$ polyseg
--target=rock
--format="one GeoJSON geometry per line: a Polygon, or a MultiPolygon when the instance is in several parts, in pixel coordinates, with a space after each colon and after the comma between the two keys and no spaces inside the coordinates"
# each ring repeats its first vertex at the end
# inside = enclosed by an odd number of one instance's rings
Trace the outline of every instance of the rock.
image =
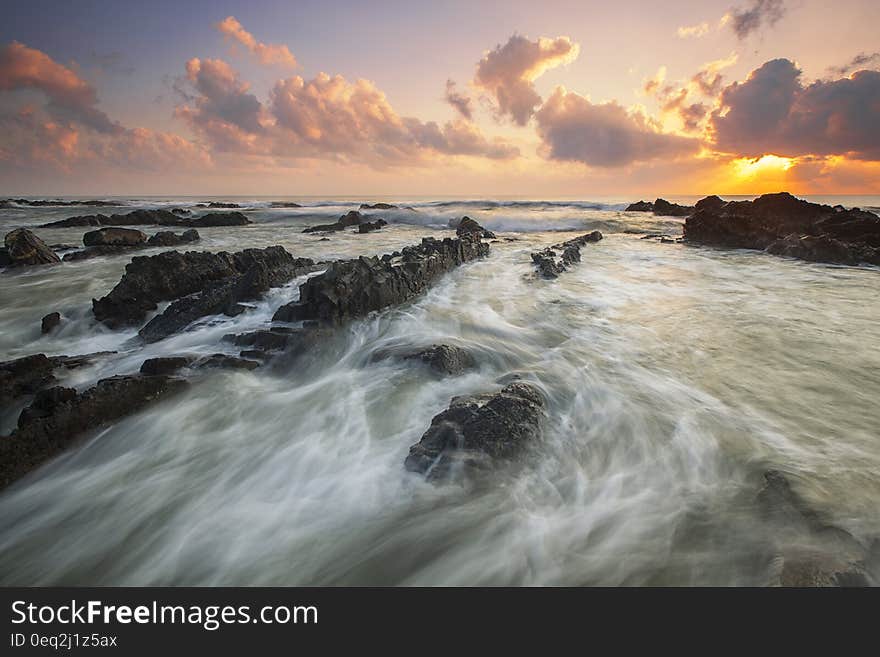
{"type": "Polygon", "coordinates": [[[68,201],[60,200],[39,200],[17,199],[6,199],[0,202],[0,207],[12,207],[16,206],[35,207],[52,207],[75,206],[85,206],[110,207],[123,205],[117,202],[98,200],[72,200],[68,201]]]}
{"type": "Polygon", "coordinates": [[[144,244],[147,240],[147,236],[141,230],[112,227],[107,227],[85,233],[83,237],[84,246],[138,246],[144,244]]]}
{"type": "Polygon", "coordinates": [[[381,203],[369,204],[361,204],[359,209],[364,210],[385,210],[398,209],[398,206],[391,204],[385,203],[381,203]]]}
{"type": "Polygon", "coordinates": [[[253,370],[260,366],[260,362],[243,358],[239,358],[221,353],[217,353],[209,356],[198,359],[191,367],[202,369],[213,368],[236,369],[253,370]]]}
{"type": "Polygon", "coordinates": [[[268,352],[286,351],[289,356],[298,356],[318,347],[332,337],[333,333],[329,328],[311,326],[300,328],[281,327],[276,326],[268,329],[239,334],[232,334],[224,336],[224,340],[229,341],[238,346],[244,346],[253,348],[246,351],[242,351],[240,355],[245,358],[255,358],[264,359],[269,357],[268,352]]]}
{"type": "Polygon", "coordinates": [[[186,381],[172,377],[131,375],[113,377],[99,381],[96,385],[78,395],[74,389],[57,387],[39,393],[32,404],[22,412],[17,429],[0,440],[0,487],[5,487],[63,451],[84,433],[139,411],[151,403],[181,391],[187,387],[186,381]]]}
{"type": "Polygon", "coordinates": [[[465,234],[472,233],[476,233],[481,237],[487,239],[495,239],[496,235],[492,232],[485,229],[479,223],[467,216],[465,216],[457,223],[456,230],[456,234],[460,237],[465,234]]]}
{"type": "Polygon", "coordinates": [[[228,202],[208,202],[198,204],[194,207],[203,208],[230,209],[234,209],[242,207],[242,206],[236,203],[228,202]]]}
{"type": "Polygon", "coordinates": [[[188,209],[175,207],[171,209],[171,212],[176,215],[184,216],[192,214],[190,213],[192,212],[188,209]]]}
{"type": "Polygon", "coordinates": [[[418,443],[411,447],[405,462],[406,470],[424,474],[431,478],[442,478],[452,473],[454,469],[461,468],[467,472],[484,468],[493,462],[510,459],[521,453],[528,443],[539,435],[544,403],[541,393],[532,385],[515,381],[496,393],[454,398],[447,409],[434,417],[430,427],[418,443]]]}
{"type": "Polygon", "coordinates": [[[254,262],[246,272],[217,281],[207,283],[203,290],[197,294],[181,298],[171,303],[164,312],[150,320],[139,332],[139,336],[151,344],[185,328],[201,317],[222,314],[229,316],[238,315],[246,309],[240,303],[258,299],[271,288],[282,285],[295,277],[314,270],[315,266],[312,260],[307,258],[295,259],[291,258],[288,262],[276,263],[272,270],[262,261],[254,262]]]}
{"type": "Polygon", "coordinates": [[[113,328],[140,323],[149,311],[156,309],[158,302],[172,300],[203,291],[210,283],[239,276],[245,273],[256,263],[264,264],[272,280],[285,282],[295,275],[298,268],[313,261],[306,259],[294,259],[283,247],[276,246],[263,249],[248,249],[232,254],[225,252],[216,253],[167,251],[153,256],[137,256],[129,263],[121,280],[105,297],[93,301],[93,309],[96,319],[113,328]]]}
{"type": "Polygon", "coordinates": [[[201,235],[194,229],[190,229],[178,235],[171,231],[161,231],[156,233],[147,240],[148,246],[163,247],[177,246],[199,240],[201,235]]]}
{"type": "Polygon", "coordinates": [[[624,211],[631,212],[653,212],[653,204],[650,202],[640,200],[639,202],[633,203],[628,206],[624,211]]]}
{"type": "Polygon", "coordinates": [[[556,278],[566,270],[568,266],[580,261],[580,248],[588,243],[600,241],[604,237],[600,231],[592,231],[592,232],[531,254],[532,260],[540,274],[546,278],[556,278]]]}
{"type": "Polygon", "coordinates": [[[312,226],[303,230],[304,233],[339,231],[343,230],[348,227],[358,225],[365,222],[366,217],[357,211],[351,211],[337,219],[337,223],[312,226]]]}
{"type": "Polygon", "coordinates": [[[380,218],[374,222],[367,222],[359,224],[358,228],[358,232],[361,234],[378,230],[387,225],[386,221],[380,218]]]}
{"type": "Polygon", "coordinates": [[[56,253],[45,244],[42,240],[29,230],[20,228],[7,233],[4,240],[5,248],[3,259],[3,266],[10,267],[32,266],[57,263],[61,261],[56,253]]]}
{"type": "Polygon", "coordinates": [[[725,201],[716,195],[712,195],[703,198],[696,203],[694,207],[694,211],[705,210],[717,211],[727,203],[725,201]]]}
{"type": "Polygon", "coordinates": [[[248,225],[252,223],[242,212],[217,212],[206,214],[196,218],[185,220],[181,225],[198,228],[209,227],[218,227],[241,226],[248,225]]]}
{"type": "Polygon", "coordinates": [[[41,321],[41,333],[45,334],[49,333],[59,326],[61,321],[61,315],[57,311],[44,316],[41,321]]]}
{"type": "Polygon", "coordinates": [[[4,404],[19,397],[36,393],[40,389],[55,382],[54,371],[62,367],[69,369],[74,369],[90,363],[97,359],[116,352],[97,352],[97,353],[74,356],[58,356],[48,357],[44,354],[35,354],[4,362],[0,362],[0,404],[4,404]]]}
{"type": "Polygon", "coordinates": [[[657,198],[653,204],[653,212],[655,215],[680,217],[689,215],[694,212],[694,207],[690,206],[685,206],[677,204],[671,203],[661,198],[657,198]]]}
{"type": "Polygon", "coordinates": [[[399,257],[365,257],[332,263],[325,272],[310,278],[300,286],[300,297],[298,301],[284,305],[275,313],[274,321],[317,320],[323,322],[336,323],[363,316],[373,311],[404,302],[422,292],[439,277],[460,265],[488,255],[489,245],[481,242],[478,234],[470,233],[459,238],[439,240],[432,238],[423,238],[421,244],[404,248],[399,257]]]}
{"type": "Polygon", "coordinates": [[[405,355],[404,359],[418,359],[440,374],[457,375],[476,366],[476,362],[471,354],[464,349],[450,345],[440,344],[412,353],[405,355]]]}
{"type": "Polygon", "coordinates": [[[807,202],[784,192],[776,194],[766,194],[752,201],[732,201],[715,208],[704,206],[685,221],[684,236],[689,243],[766,250],[773,254],[790,256],[814,261],[844,264],[856,264],[862,262],[880,264],[880,216],[855,208],[849,210],[807,202]]]}
{"type": "Polygon", "coordinates": [[[194,359],[188,356],[174,356],[172,357],[160,357],[148,359],[143,362],[140,368],[140,373],[149,376],[164,376],[174,374],[181,369],[191,364],[194,359]]]}
{"type": "Polygon", "coordinates": [[[78,216],[42,225],[41,228],[77,227],[84,226],[119,226],[142,225],[179,225],[182,220],[173,213],[163,209],[151,210],[140,209],[124,214],[114,214],[109,217],[103,214],[78,216]]]}
{"type": "Polygon", "coordinates": [[[303,207],[299,204],[294,202],[280,201],[270,202],[270,207],[275,208],[298,208],[303,207]]]}
{"type": "Polygon", "coordinates": [[[102,246],[92,246],[69,253],[65,254],[62,260],[65,262],[84,260],[102,256],[116,255],[129,253],[142,247],[143,245],[131,247],[123,246],[104,245],[102,246]]]}

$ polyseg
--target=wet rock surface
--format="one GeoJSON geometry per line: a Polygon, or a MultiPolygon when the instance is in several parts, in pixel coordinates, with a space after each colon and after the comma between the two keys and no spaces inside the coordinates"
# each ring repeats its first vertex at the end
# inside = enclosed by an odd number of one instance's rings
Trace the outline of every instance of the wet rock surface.
{"type": "Polygon", "coordinates": [[[147,240],[147,244],[152,247],[168,247],[177,246],[200,240],[200,236],[197,230],[193,229],[189,229],[179,234],[169,231],[161,231],[156,233],[147,240]]]}
{"type": "Polygon", "coordinates": [[[398,206],[391,204],[380,202],[381,203],[369,204],[361,204],[358,209],[365,210],[385,210],[398,209],[398,206]]]}
{"type": "Polygon", "coordinates": [[[300,300],[284,305],[275,313],[274,321],[290,322],[308,320],[336,323],[363,316],[370,312],[403,302],[422,292],[439,277],[460,265],[488,255],[489,245],[481,242],[478,235],[468,234],[460,238],[439,240],[425,237],[419,245],[404,248],[398,256],[366,257],[332,263],[325,272],[309,279],[300,286],[300,300]]]}
{"type": "Polygon", "coordinates": [[[367,217],[357,211],[351,211],[340,217],[334,224],[325,224],[308,227],[301,232],[305,233],[328,232],[337,232],[349,227],[356,226],[367,222],[367,217]]]}
{"type": "MultiPolygon", "coordinates": [[[[156,309],[158,303],[206,291],[211,283],[236,280],[255,267],[265,267],[265,278],[270,286],[280,285],[294,277],[301,268],[313,265],[313,261],[306,258],[295,259],[283,247],[275,246],[262,249],[247,249],[231,254],[227,252],[214,253],[169,251],[152,256],[135,257],[126,267],[125,273],[117,285],[104,297],[92,301],[95,318],[113,328],[138,324],[143,321],[149,311],[156,309]]],[[[192,312],[192,305],[177,306],[180,311],[192,312]]]]}
{"type": "Polygon", "coordinates": [[[35,354],[7,361],[0,362],[0,403],[5,403],[22,396],[34,394],[45,386],[50,385],[56,381],[53,373],[59,368],[74,369],[91,363],[115,352],[96,352],[96,353],[73,356],[62,355],[49,357],[44,354],[35,354]]]}
{"type": "Polygon", "coordinates": [[[689,215],[694,211],[694,207],[677,204],[669,202],[661,198],[657,198],[654,202],[640,201],[629,205],[625,210],[629,212],[651,212],[656,215],[663,216],[669,216],[684,217],[689,215]]]}
{"type": "Polygon", "coordinates": [[[47,334],[51,332],[61,324],[61,315],[57,311],[44,316],[41,321],[41,334],[47,334]]]}
{"type": "Polygon", "coordinates": [[[87,432],[134,413],[157,401],[185,389],[188,384],[182,379],[165,376],[130,375],[107,378],[81,393],[73,389],[58,386],[39,391],[30,406],[23,410],[19,418],[18,426],[10,435],[0,438],[0,488],[7,486],[61,452],[87,432]]]}
{"type": "Polygon", "coordinates": [[[464,349],[453,345],[440,344],[402,355],[404,359],[420,361],[439,374],[444,375],[457,375],[476,367],[476,362],[471,353],[464,349]]]}
{"type": "Polygon", "coordinates": [[[4,248],[0,250],[0,267],[7,267],[11,268],[29,266],[33,266],[59,263],[60,259],[55,252],[30,230],[19,228],[6,234],[4,241],[4,248]]]}
{"type": "Polygon", "coordinates": [[[493,232],[486,229],[477,222],[468,216],[464,216],[452,227],[456,227],[456,234],[460,237],[467,234],[476,234],[485,239],[496,239],[496,236],[493,232]]]}
{"type": "Polygon", "coordinates": [[[812,261],[845,264],[871,263],[880,265],[880,216],[857,208],[849,209],[811,203],[784,193],[766,194],[752,201],[731,201],[718,206],[717,201],[704,205],[685,221],[684,238],[691,243],[719,246],[765,250],[772,254],[789,256],[812,261]]]}
{"type": "Polygon", "coordinates": [[[13,208],[17,206],[30,207],[54,207],[77,206],[110,207],[119,206],[118,202],[99,200],[33,200],[18,198],[20,199],[9,199],[0,200],[0,208],[13,208]]]}
{"type": "Polygon", "coordinates": [[[358,225],[358,232],[361,234],[371,232],[382,228],[388,224],[384,219],[379,219],[373,222],[368,222],[362,223],[358,225]]]}
{"type": "Polygon", "coordinates": [[[497,462],[510,459],[521,453],[528,444],[539,436],[544,404],[543,395],[532,384],[516,381],[494,393],[454,398],[448,408],[433,418],[431,425],[419,442],[411,447],[405,462],[406,470],[424,474],[432,479],[441,479],[460,469],[466,474],[488,468],[497,462]]]}
{"type": "Polygon", "coordinates": [[[208,213],[199,217],[191,218],[184,217],[175,212],[162,209],[139,209],[125,214],[114,214],[109,216],[101,214],[77,216],[44,224],[40,228],[57,228],[91,226],[99,226],[111,227],[141,225],[156,225],[174,227],[196,228],[216,226],[243,226],[251,223],[242,212],[222,212],[208,213]]]}
{"type": "Polygon", "coordinates": [[[97,230],[85,233],[83,237],[83,244],[86,246],[135,246],[145,244],[147,240],[147,235],[140,230],[115,227],[105,227],[97,230]]]}
{"type": "Polygon", "coordinates": [[[566,271],[569,266],[581,261],[580,248],[588,243],[594,243],[603,239],[601,232],[597,231],[592,232],[531,254],[531,258],[538,272],[545,278],[556,278],[562,273],[566,271]]]}

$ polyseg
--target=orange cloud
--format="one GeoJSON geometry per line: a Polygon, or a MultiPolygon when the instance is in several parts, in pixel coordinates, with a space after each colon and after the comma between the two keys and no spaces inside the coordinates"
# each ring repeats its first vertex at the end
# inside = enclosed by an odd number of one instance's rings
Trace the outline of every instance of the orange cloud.
{"type": "Polygon", "coordinates": [[[286,45],[267,44],[257,41],[253,35],[244,29],[240,22],[234,16],[229,16],[215,26],[226,38],[243,45],[246,49],[256,56],[263,65],[279,65],[292,68],[297,67],[297,62],[294,56],[286,45]]]}
{"type": "Polygon", "coordinates": [[[474,84],[487,92],[495,100],[498,116],[509,116],[517,125],[525,125],[543,101],[532,83],[547,70],[572,61],[579,55],[579,46],[564,35],[553,39],[542,37],[534,42],[521,35],[513,35],[504,46],[499,45],[483,57],[477,66],[474,84]]]}

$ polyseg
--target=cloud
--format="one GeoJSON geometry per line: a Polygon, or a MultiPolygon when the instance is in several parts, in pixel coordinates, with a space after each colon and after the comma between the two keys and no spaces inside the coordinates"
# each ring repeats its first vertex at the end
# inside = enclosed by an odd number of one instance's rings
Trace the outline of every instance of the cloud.
{"type": "Polygon", "coordinates": [[[868,53],[862,52],[855,56],[847,63],[843,65],[829,67],[828,72],[841,76],[848,74],[852,71],[867,68],[875,68],[880,66],[880,52],[868,53]]]}
{"type": "Polygon", "coordinates": [[[446,102],[452,106],[465,120],[472,120],[473,115],[472,106],[472,99],[468,96],[457,91],[456,84],[453,80],[447,79],[446,83],[445,98],[446,102]]]}
{"type": "Polygon", "coordinates": [[[80,124],[102,133],[120,132],[122,128],[97,107],[98,99],[95,89],[70,69],[56,62],[43,52],[14,41],[0,50],[0,91],[13,91],[25,89],[36,89],[45,94],[49,101],[45,109],[58,121],[70,124],[80,124]]]}
{"type": "Polygon", "coordinates": [[[801,80],[801,70],[788,59],[776,59],[767,62],[752,72],[744,82],[734,83],[723,90],[720,97],[720,106],[712,114],[710,127],[716,147],[721,151],[750,156],[770,154],[792,157],[803,155],[848,155],[857,159],[876,160],[880,159],[880,72],[867,70],[856,71],[851,77],[828,81],[817,81],[805,86],[801,80]]]}
{"type": "Polygon", "coordinates": [[[691,26],[682,26],[677,29],[677,36],[682,39],[693,38],[700,38],[708,34],[710,27],[707,21],[699,24],[691,26]]]}
{"type": "Polygon", "coordinates": [[[751,0],[750,4],[743,8],[734,8],[722,19],[722,23],[728,23],[737,37],[741,40],[764,27],[770,27],[776,24],[786,13],[786,8],[783,0],[751,0]]]}
{"type": "Polygon", "coordinates": [[[554,39],[542,37],[534,42],[521,35],[513,35],[503,46],[499,45],[483,57],[478,64],[473,83],[487,92],[495,100],[498,116],[509,116],[517,125],[525,125],[542,101],[534,86],[533,82],[548,69],[573,61],[579,53],[579,46],[563,35],[554,39]]]}
{"type": "Polygon", "coordinates": [[[574,161],[597,167],[616,167],[661,158],[673,158],[696,153],[699,147],[697,140],[661,132],[656,124],[639,112],[627,110],[616,102],[593,104],[588,99],[559,86],[535,115],[542,146],[548,159],[574,161]]]}
{"type": "Polygon", "coordinates": [[[265,65],[278,65],[293,68],[297,67],[297,61],[286,45],[267,44],[257,41],[253,35],[244,29],[240,22],[234,16],[229,16],[214,26],[227,38],[240,44],[257,57],[260,62],[265,65]]]}

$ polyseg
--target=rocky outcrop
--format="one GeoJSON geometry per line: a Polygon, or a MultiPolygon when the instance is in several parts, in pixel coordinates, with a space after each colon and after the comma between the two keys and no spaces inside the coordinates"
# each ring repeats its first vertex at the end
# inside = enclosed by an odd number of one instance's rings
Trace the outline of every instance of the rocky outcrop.
{"type": "Polygon", "coordinates": [[[725,201],[716,195],[712,195],[703,198],[696,203],[694,207],[694,211],[705,210],[717,211],[718,210],[725,205],[726,201],[725,201]]]}
{"type": "Polygon", "coordinates": [[[657,198],[653,203],[644,201],[640,201],[629,205],[625,211],[634,212],[651,212],[656,215],[681,217],[690,215],[694,211],[694,207],[681,205],[669,202],[661,198],[657,198]]]}
{"type": "Polygon", "coordinates": [[[309,279],[300,286],[300,300],[280,307],[274,317],[275,321],[293,322],[303,320],[317,320],[322,322],[337,323],[350,319],[364,316],[370,312],[403,302],[419,294],[438,278],[461,264],[486,256],[490,247],[475,234],[468,234],[460,238],[439,240],[424,237],[420,245],[403,248],[399,256],[367,257],[333,263],[325,272],[309,279]]]}
{"type": "Polygon", "coordinates": [[[784,475],[777,471],[769,471],[764,474],[764,484],[756,498],[759,513],[769,525],[772,535],[783,539],[774,560],[773,584],[792,587],[839,586],[868,586],[871,582],[865,563],[869,557],[868,550],[845,530],[828,524],[797,495],[784,475]]]}
{"type": "Polygon", "coordinates": [[[139,209],[125,214],[115,214],[108,216],[100,214],[73,217],[42,225],[41,228],[56,228],[94,226],[108,226],[155,225],[174,227],[196,228],[216,226],[243,226],[251,223],[242,212],[222,212],[210,213],[194,218],[188,218],[180,216],[175,212],[162,209],[139,209]]]}
{"type": "Polygon", "coordinates": [[[57,312],[53,312],[44,316],[41,321],[41,334],[47,334],[51,332],[61,324],[61,315],[57,312]]]}
{"type": "Polygon", "coordinates": [[[180,220],[177,225],[195,228],[214,227],[227,227],[248,225],[252,223],[242,212],[216,212],[206,214],[196,218],[180,220]]]}
{"type": "Polygon", "coordinates": [[[235,209],[243,207],[237,203],[229,202],[207,202],[205,203],[199,203],[194,207],[200,208],[223,209],[235,209]]]}
{"type": "Polygon", "coordinates": [[[361,234],[371,232],[382,228],[387,225],[386,221],[381,218],[373,222],[365,222],[358,225],[358,232],[361,234]]]}
{"type": "Polygon", "coordinates": [[[472,355],[466,350],[452,345],[441,344],[404,355],[404,359],[421,361],[437,373],[444,375],[458,375],[476,366],[476,362],[472,355]]]}
{"type": "Polygon", "coordinates": [[[147,240],[147,235],[139,230],[133,229],[114,227],[107,227],[85,233],[83,237],[83,244],[86,246],[121,246],[130,247],[144,244],[147,240]]]}
{"type": "Polygon", "coordinates": [[[731,201],[719,206],[714,200],[711,205],[704,205],[686,220],[683,237],[690,243],[765,250],[773,254],[790,256],[814,261],[847,264],[867,263],[880,264],[880,216],[855,208],[848,210],[839,206],[835,207],[807,202],[784,192],[764,195],[752,201],[731,201]]]}
{"type": "Polygon", "coordinates": [[[546,278],[556,278],[562,273],[571,265],[581,260],[580,251],[581,247],[588,243],[600,241],[604,237],[600,231],[592,231],[592,232],[531,254],[532,260],[540,274],[546,278]]]}
{"type": "Polygon", "coordinates": [[[202,307],[215,307],[212,302],[218,298],[211,284],[221,281],[230,283],[229,289],[242,282],[240,278],[256,267],[262,274],[252,274],[253,278],[266,283],[271,287],[283,284],[314,264],[312,260],[304,258],[294,259],[283,247],[275,246],[262,249],[248,249],[234,253],[185,252],[170,251],[151,256],[134,257],[128,265],[121,280],[105,297],[93,301],[93,311],[98,320],[111,327],[134,325],[142,322],[148,312],[156,309],[158,302],[169,301],[211,290],[210,296],[192,305],[181,304],[164,318],[169,322],[177,326],[184,316],[191,316],[202,307]],[[172,321],[176,313],[182,317],[172,321]]]}
{"type": "Polygon", "coordinates": [[[0,267],[7,267],[11,268],[59,263],[60,259],[56,253],[30,230],[19,228],[8,233],[4,240],[4,249],[0,250],[0,267]]]}
{"type": "Polygon", "coordinates": [[[485,239],[496,239],[496,235],[483,227],[477,222],[468,216],[464,216],[453,225],[456,229],[456,234],[460,237],[466,234],[476,234],[485,239]]]}
{"type": "Polygon", "coordinates": [[[294,202],[282,201],[275,201],[270,203],[270,207],[275,208],[301,208],[302,205],[294,202]]]}
{"type": "Polygon", "coordinates": [[[181,391],[187,386],[186,381],[168,376],[151,376],[134,375],[110,377],[79,394],[73,388],[55,387],[39,391],[31,405],[22,411],[18,421],[18,426],[10,435],[0,438],[0,487],[5,487],[58,454],[87,432],[132,414],[159,400],[181,391]]]}
{"type": "Polygon", "coordinates": [[[178,234],[171,231],[161,231],[156,233],[147,240],[147,245],[153,247],[171,247],[191,243],[200,239],[198,231],[194,229],[190,229],[178,234]]]}
{"type": "Polygon", "coordinates": [[[369,204],[361,204],[359,207],[360,210],[385,210],[398,209],[398,206],[391,204],[385,203],[379,202],[381,203],[369,204]]]}
{"type": "Polygon", "coordinates": [[[346,228],[359,225],[365,222],[367,218],[358,211],[351,211],[340,217],[335,223],[312,226],[303,230],[303,233],[328,232],[335,232],[344,230],[346,228]]]}
{"type": "Polygon", "coordinates": [[[4,362],[0,362],[0,405],[20,397],[33,394],[39,390],[55,382],[54,372],[60,368],[74,369],[90,363],[97,359],[115,352],[98,352],[91,354],[72,356],[55,356],[49,357],[44,354],[35,354],[4,362]]]}
{"type": "Polygon", "coordinates": [[[119,239],[114,243],[102,244],[98,243],[79,250],[64,254],[63,261],[79,261],[95,257],[120,254],[150,247],[167,247],[188,244],[201,238],[195,229],[190,229],[178,235],[170,231],[160,231],[144,241],[139,238],[135,233],[141,236],[146,237],[142,232],[130,229],[113,228],[104,228],[85,235],[96,233],[103,235],[121,235],[120,230],[131,234],[130,243],[125,243],[123,239],[119,239]]]}
{"type": "Polygon", "coordinates": [[[10,199],[0,200],[0,208],[12,208],[17,206],[30,207],[54,207],[77,206],[110,207],[124,205],[123,203],[99,200],[72,200],[68,201],[62,200],[32,200],[18,198],[20,199],[10,199]]]}
{"type": "Polygon", "coordinates": [[[406,469],[435,479],[445,477],[460,469],[466,474],[486,468],[497,462],[511,459],[521,453],[529,443],[538,437],[543,414],[544,400],[538,389],[528,383],[514,382],[495,393],[454,398],[447,409],[434,417],[430,427],[418,443],[412,446],[405,461],[406,469]]]}

